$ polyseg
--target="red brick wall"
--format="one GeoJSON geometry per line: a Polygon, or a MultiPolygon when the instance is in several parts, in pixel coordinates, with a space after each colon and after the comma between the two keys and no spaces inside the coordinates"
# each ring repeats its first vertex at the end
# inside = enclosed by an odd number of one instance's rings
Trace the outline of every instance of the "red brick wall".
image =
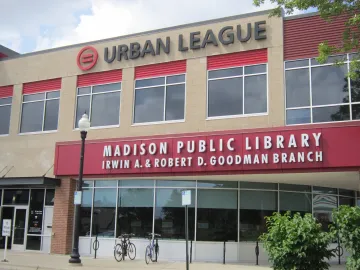
{"type": "Polygon", "coordinates": [[[55,234],[52,238],[51,247],[51,253],[60,254],[70,254],[72,247],[73,222],[74,218],[74,207],[73,203],[74,197],[74,192],[76,188],[76,181],[66,178],[61,180],[61,186],[56,188],[55,193],[54,206],[53,223],[52,232],[55,234]]]}

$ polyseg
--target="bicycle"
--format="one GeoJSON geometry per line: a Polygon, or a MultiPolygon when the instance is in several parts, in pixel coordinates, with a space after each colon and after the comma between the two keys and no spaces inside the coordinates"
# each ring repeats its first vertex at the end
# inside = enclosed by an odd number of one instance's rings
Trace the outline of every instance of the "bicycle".
{"type": "Polygon", "coordinates": [[[134,260],[136,256],[136,246],[130,241],[130,237],[135,235],[133,234],[123,234],[118,237],[119,238],[121,242],[116,244],[114,247],[114,256],[116,260],[116,261],[120,262],[121,260],[125,260],[125,256],[127,256],[132,260],[134,260]]]}
{"type": "Polygon", "coordinates": [[[155,238],[158,239],[155,237],[161,237],[161,235],[160,234],[148,233],[149,237],[149,244],[146,248],[145,255],[145,260],[146,264],[149,264],[150,260],[153,262],[156,262],[159,254],[159,246],[157,240],[155,244],[155,238]]]}

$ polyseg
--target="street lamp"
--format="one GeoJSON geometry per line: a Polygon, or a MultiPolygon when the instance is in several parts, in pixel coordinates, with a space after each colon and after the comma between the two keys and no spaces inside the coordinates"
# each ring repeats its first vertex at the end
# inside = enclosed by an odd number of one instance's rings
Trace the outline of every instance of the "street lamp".
{"type": "MultiPolygon", "coordinates": [[[[87,132],[90,127],[90,122],[88,117],[86,112],[79,121],[78,125],[81,135],[81,148],[80,161],[79,178],[77,184],[76,191],[82,191],[83,173],[84,157],[85,145],[85,141],[87,134],[87,132]]],[[[75,208],[75,218],[73,234],[73,241],[71,258],[69,259],[69,263],[74,264],[81,264],[81,261],[79,251],[79,231],[81,224],[80,213],[80,209],[81,205],[76,203],[75,208]]]]}

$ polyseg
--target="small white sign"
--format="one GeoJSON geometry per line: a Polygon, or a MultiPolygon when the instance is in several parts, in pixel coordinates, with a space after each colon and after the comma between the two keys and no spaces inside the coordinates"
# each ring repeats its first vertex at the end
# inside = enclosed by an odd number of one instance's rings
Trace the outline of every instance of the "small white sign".
{"type": "Polygon", "coordinates": [[[190,205],[191,205],[191,190],[185,190],[183,191],[182,192],[182,204],[183,206],[190,205]]]}
{"type": "Polygon", "coordinates": [[[82,201],[82,191],[75,191],[74,196],[74,205],[81,205],[82,201]]]}
{"type": "Polygon", "coordinates": [[[2,236],[11,236],[11,221],[13,220],[9,219],[4,219],[3,221],[2,232],[2,236]]]}

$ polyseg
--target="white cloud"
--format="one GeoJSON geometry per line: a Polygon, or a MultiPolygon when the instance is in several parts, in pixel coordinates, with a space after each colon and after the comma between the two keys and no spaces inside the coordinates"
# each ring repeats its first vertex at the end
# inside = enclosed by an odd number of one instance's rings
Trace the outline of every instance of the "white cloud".
{"type": "Polygon", "coordinates": [[[40,0],[29,1],[16,0],[0,0],[2,15],[0,19],[0,43],[13,49],[20,50],[21,53],[34,50],[40,50],[96,40],[155,29],[229,16],[252,12],[270,8],[274,6],[268,1],[260,8],[255,7],[252,0],[184,0],[180,1],[174,0],[65,0],[58,1],[40,0]],[[46,33],[43,29],[50,29],[46,33]]]}

